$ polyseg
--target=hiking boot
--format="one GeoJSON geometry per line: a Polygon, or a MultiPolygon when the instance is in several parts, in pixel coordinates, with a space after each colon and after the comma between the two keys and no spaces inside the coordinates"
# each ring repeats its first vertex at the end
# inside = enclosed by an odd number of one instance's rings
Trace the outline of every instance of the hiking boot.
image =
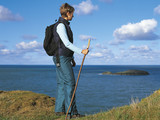
{"type": "Polygon", "coordinates": [[[85,117],[85,115],[77,114],[73,115],[72,114],[71,118],[76,118],[85,117]]]}
{"type": "Polygon", "coordinates": [[[55,112],[56,117],[57,116],[62,116],[66,114],[63,112],[55,112]]]}

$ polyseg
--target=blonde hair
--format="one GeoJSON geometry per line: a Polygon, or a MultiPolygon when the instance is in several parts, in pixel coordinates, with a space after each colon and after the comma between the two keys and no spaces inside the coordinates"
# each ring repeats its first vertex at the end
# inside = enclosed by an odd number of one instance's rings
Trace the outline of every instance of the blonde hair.
{"type": "Polygon", "coordinates": [[[67,3],[63,4],[62,5],[60,8],[60,12],[61,16],[67,17],[67,12],[71,13],[74,12],[75,8],[74,10],[74,7],[73,7],[67,3]]]}

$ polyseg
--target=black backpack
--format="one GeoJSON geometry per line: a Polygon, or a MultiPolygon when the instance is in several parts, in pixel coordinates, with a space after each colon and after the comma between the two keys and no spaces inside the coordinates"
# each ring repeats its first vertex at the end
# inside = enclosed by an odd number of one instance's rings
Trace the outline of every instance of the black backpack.
{"type": "Polygon", "coordinates": [[[45,36],[43,44],[43,46],[46,52],[49,56],[52,56],[56,53],[57,49],[57,44],[54,39],[53,29],[56,23],[54,24],[53,24],[49,26],[46,27],[45,32],[45,36]]]}
{"type": "Polygon", "coordinates": [[[57,24],[55,23],[51,25],[46,27],[45,32],[45,36],[43,44],[43,47],[48,55],[51,56],[56,55],[57,66],[60,66],[58,50],[58,44],[60,44],[56,42],[54,38],[54,33],[53,35],[54,26],[57,24]]]}

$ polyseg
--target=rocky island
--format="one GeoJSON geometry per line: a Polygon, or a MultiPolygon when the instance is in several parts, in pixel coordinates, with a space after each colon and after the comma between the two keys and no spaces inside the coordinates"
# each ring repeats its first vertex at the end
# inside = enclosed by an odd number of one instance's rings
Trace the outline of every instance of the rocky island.
{"type": "Polygon", "coordinates": [[[146,71],[138,70],[129,70],[125,71],[114,73],[108,71],[106,72],[101,73],[104,75],[148,75],[150,74],[146,71]]]}

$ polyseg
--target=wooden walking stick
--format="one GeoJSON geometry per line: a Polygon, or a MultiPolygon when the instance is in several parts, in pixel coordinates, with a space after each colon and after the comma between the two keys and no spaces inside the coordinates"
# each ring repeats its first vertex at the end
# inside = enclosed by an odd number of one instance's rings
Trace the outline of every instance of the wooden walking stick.
{"type": "MultiPolygon", "coordinates": [[[[80,75],[82,68],[86,55],[86,53],[83,58],[79,72],[77,79],[77,80],[73,94],[71,100],[69,107],[66,114],[65,120],[67,120],[68,113],[72,104],[75,94],[77,88],[80,75]]],[[[90,44],[90,40],[89,38],[88,43],[87,49],[89,49],[90,44]]]]}

